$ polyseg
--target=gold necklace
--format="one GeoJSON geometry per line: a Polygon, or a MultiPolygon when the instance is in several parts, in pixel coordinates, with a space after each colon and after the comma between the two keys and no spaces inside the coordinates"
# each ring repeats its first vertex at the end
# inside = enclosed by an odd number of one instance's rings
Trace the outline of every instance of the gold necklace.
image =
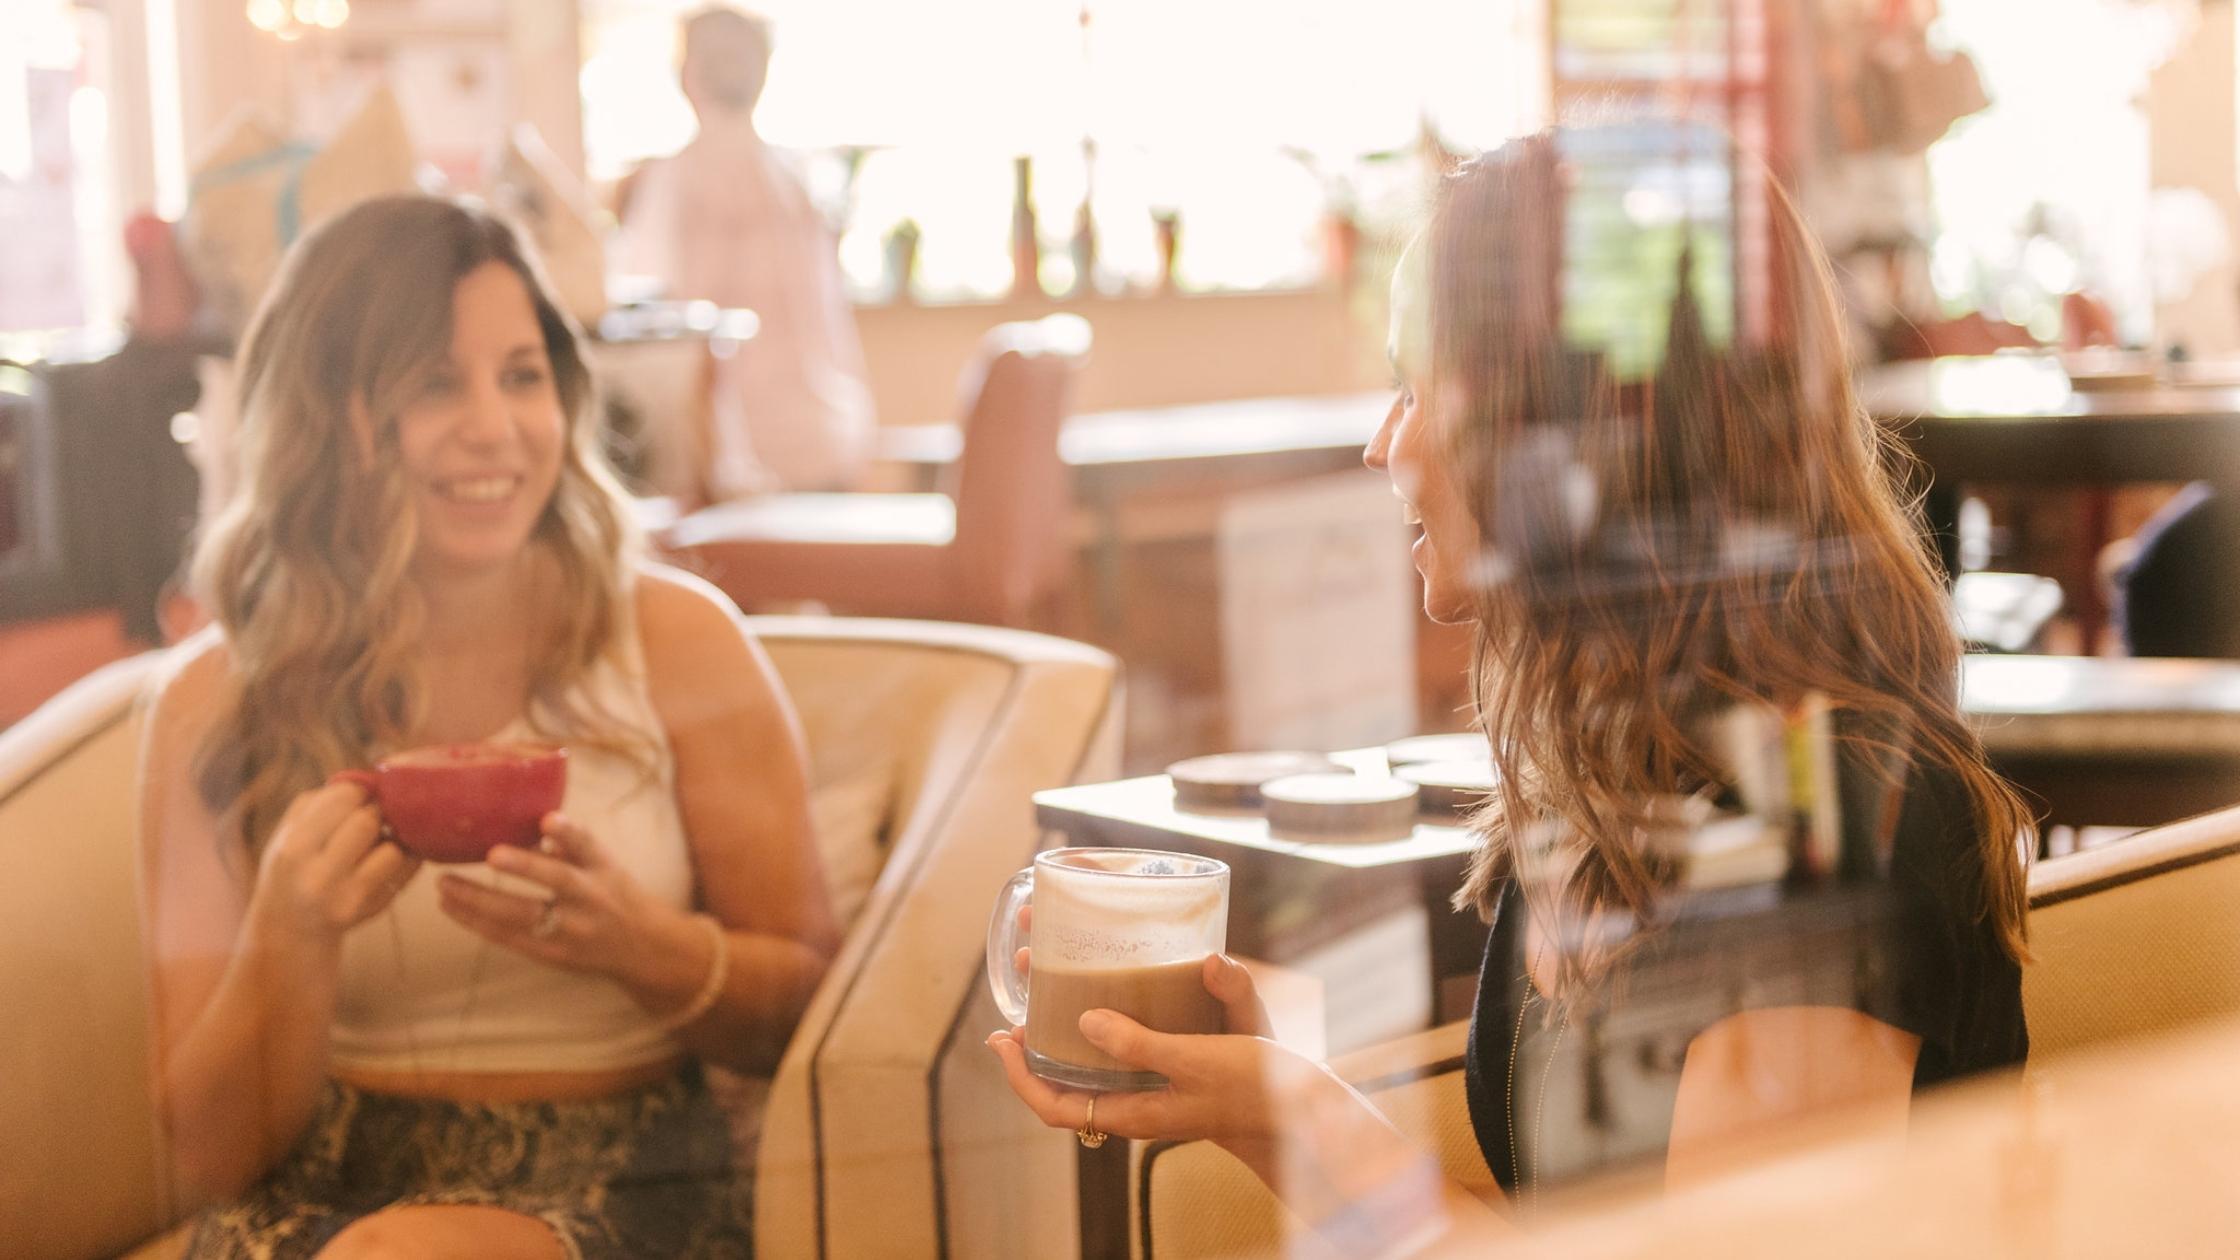
{"type": "MultiPolygon", "coordinates": [[[[491,943],[487,938],[478,936],[475,951],[470,964],[466,991],[459,1014],[454,1022],[452,1041],[447,1057],[447,1070],[456,1073],[491,943]]],[[[393,962],[400,986],[409,991],[404,942],[396,904],[393,897],[384,911],[391,937],[393,962]]],[[[403,1028],[408,1058],[411,1062],[413,1073],[425,1087],[431,1075],[417,1035],[408,1020],[403,1028]]],[[[496,890],[494,874],[492,880],[484,886],[496,890]]]]}
{"type": "MultiPolygon", "coordinates": [[[[1537,952],[1528,967],[1524,992],[1517,1004],[1508,1065],[1506,1118],[1513,1179],[1518,1182],[1520,1210],[1529,1215],[1536,1208],[1537,1188],[1537,1163],[1528,1173],[1523,1169],[1518,1138],[1516,1095],[1516,1079],[1526,1009],[1535,998],[1534,975],[1537,971],[1537,952]]],[[[1544,1115],[1548,1085],[1555,1059],[1568,1026],[1569,1009],[1559,1011],[1559,1021],[1545,1061],[1536,1101],[1532,1130],[1536,1134],[1544,1132],[1544,1115]]]]}

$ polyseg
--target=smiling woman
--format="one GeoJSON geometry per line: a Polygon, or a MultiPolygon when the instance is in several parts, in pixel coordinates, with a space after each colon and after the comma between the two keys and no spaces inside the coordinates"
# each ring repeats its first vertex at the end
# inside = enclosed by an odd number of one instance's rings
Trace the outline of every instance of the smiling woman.
{"type": "Polygon", "coordinates": [[[511,230],[476,208],[432,197],[364,202],[299,243],[250,329],[242,357],[241,487],[200,547],[195,579],[218,624],[180,648],[153,708],[141,776],[159,1106],[181,1192],[216,1204],[199,1220],[190,1255],[582,1257],[749,1254],[746,1188],[695,1056],[751,1071],[773,1065],[832,952],[835,932],[810,840],[798,728],[765,660],[718,593],[641,560],[622,497],[599,452],[581,347],[511,230]],[[563,745],[567,785],[534,850],[503,843],[439,876],[392,841],[361,769],[424,745],[563,745]]]}
{"type": "Polygon", "coordinates": [[[1481,839],[1457,902],[1491,922],[1464,1059],[1468,1120],[1503,1201],[1480,1204],[1331,1072],[1271,1042],[1249,971],[1217,954],[1201,979],[1226,1012],[1228,1035],[1167,1034],[1108,1009],[1080,1016],[1082,1038],[1123,1066],[1165,1077],[1165,1088],[1094,1096],[1035,1075],[1016,1029],[989,1038],[1013,1088],[1048,1125],[1138,1139],[1209,1139],[1242,1161],[1343,1254],[1482,1254],[1532,1211],[1541,1185],[1646,1157],[1674,1181],[1700,1176],[1810,1118],[1842,1115],[1874,1135],[1902,1130],[1913,1092],[1960,1076],[2019,1065],[2028,1047],[2021,1003],[2023,802],[1991,772],[1958,707],[1959,644],[1941,586],[1896,493],[1886,441],[1853,398],[1824,259],[1785,198],[1774,196],[1768,265],[1790,299],[1784,321],[1755,338],[1699,307],[1684,243],[1669,304],[1624,289],[1625,342],[1661,347],[1650,365],[1580,337],[1568,265],[1597,226],[1570,213],[1582,157],[1614,147],[1606,131],[1558,129],[1464,161],[1446,180],[1392,287],[1396,399],[1367,450],[1423,530],[1414,552],[1430,617],[1472,628],[1475,708],[1495,786],[1470,823],[1481,839]],[[1744,810],[1764,777],[1721,736],[1737,715],[1822,714],[1827,769],[1799,775],[1858,861],[1842,873],[1863,908],[1855,920],[1767,885],[1731,937],[1711,932],[1669,848],[1676,813],[1744,810]],[[1653,1026],[1673,1061],[1604,1051],[1653,1026]]]}
{"type": "Polygon", "coordinates": [[[526,542],[558,480],[565,433],[565,414],[533,303],[520,275],[507,264],[485,261],[457,283],[452,300],[453,343],[448,357],[425,370],[418,390],[396,418],[398,452],[411,485],[419,531],[417,562],[470,570],[510,561],[526,542]]]}
{"type": "MultiPolygon", "coordinates": [[[[520,671],[554,701],[619,629],[621,576],[637,551],[619,490],[598,449],[589,373],[570,323],[547,298],[514,234],[499,221],[446,200],[403,196],[369,201],[295,249],[246,337],[238,383],[243,412],[238,493],[220,514],[195,560],[196,575],[248,683],[232,718],[229,745],[254,772],[244,776],[224,757],[209,762],[203,788],[212,802],[237,799],[250,837],[269,829],[287,796],[403,737],[427,699],[407,649],[446,588],[417,580],[432,566],[545,587],[557,622],[520,671]],[[459,491],[491,495],[491,471],[526,480],[519,491],[469,503],[459,491]],[[337,678],[321,662],[362,643],[364,659],[337,678]]],[[[502,724],[503,717],[460,736],[475,739],[502,724]]]]}

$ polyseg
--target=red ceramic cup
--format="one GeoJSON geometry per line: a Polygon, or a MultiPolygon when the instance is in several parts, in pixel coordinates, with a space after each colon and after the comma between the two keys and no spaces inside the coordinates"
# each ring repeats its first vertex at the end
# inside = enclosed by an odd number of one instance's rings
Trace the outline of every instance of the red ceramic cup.
{"type": "Polygon", "coordinates": [[[440,863],[480,863],[497,844],[535,847],[541,839],[541,818],[562,805],[566,775],[566,750],[554,746],[485,743],[426,747],[402,752],[380,762],[370,771],[340,771],[333,780],[359,783],[378,806],[389,833],[401,847],[429,861],[440,863]]]}

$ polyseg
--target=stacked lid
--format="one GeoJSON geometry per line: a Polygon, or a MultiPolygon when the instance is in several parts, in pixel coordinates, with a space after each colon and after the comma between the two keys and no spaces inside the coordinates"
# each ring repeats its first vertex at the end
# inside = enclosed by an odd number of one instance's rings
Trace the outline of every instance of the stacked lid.
{"type": "Polygon", "coordinates": [[[1484,735],[1466,732],[1413,737],[1389,743],[1385,750],[1395,776],[1419,785],[1423,812],[1456,821],[1483,802],[1494,787],[1494,768],[1484,735]]]}
{"type": "Polygon", "coordinates": [[[1265,815],[1273,837],[1328,843],[1374,843],[1408,838],[1421,813],[1447,823],[1459,819],[1492,789],[1493,769],[1481,736],[1424,736],[1395,742],[1385,750],[1393,771],[1389,776],[1356,774],[1326,754],[1298,751],[1239,752],[1192,758],[1168,767],[1178,808],[1212,812],[1249,812],[1265,815]]]}
{"type": "Polygon", "coordinates": [[[1200,809],[1232,809],[1257,811],[1262,805],[1261,785],[1297,774],[1349,774],[1340,763],[1320,753],[1288,751],[1226,753],[1192,758],[1167,767],[1178,805],[1200,809]]]}
{"type": "Polygon", "coordinates": [[[1473,760],[1439,761],[1394,766],[1394,776],[1419,787],[1421,805],[1425,813],[1460,818],[1484,802],[1493,790],[1495,776],[1490,757],[1473,760]]]}
{"type": "Polygon", "coordinates": [[[1408,838],[1415,828],[1419,791],[1415,784],[1396,778],[1374,778],[1343,772],[1296,775],[1268,782],[1261,790],[1271,835],[1289,839],[1350,843],[1369,843],[1408,838]]]}

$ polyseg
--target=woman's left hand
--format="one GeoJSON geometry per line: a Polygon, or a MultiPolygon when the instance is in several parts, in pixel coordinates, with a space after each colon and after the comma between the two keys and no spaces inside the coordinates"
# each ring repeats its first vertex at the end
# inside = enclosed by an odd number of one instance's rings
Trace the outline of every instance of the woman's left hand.
{"type": "Polygon", "coordinates": [[[439,879],[441,906],[450,917],[491,941],[556,967],[626,977],[629,969],[644,962],[650,942],[685,916],[647,896],[628,873],[613,863],[589,832],[557,811],[543,819],[544,843],[536,850],[501,845],[492,849],[486,860],[491,869],[544,887],[550,896],[525,895],[487,886],[454,871],[439,879]]]}
{"type": "MultiPolygon", "coordinates": [[[[1161,1090],[1091,1094],[1057,1086],[1033,1074],[1024,1057],[1022,1028],[995,1032],[987,1042],[1002,1061],[1007,1083],[1046,1125],[1083,1131],[1093,1117],[1096,1131],[1126,1139],[1209,1140],[1237,1158],[1298,1213],[1327,1233],[1358,1204],[1380,1202],[1396,1193],[1408,1204],[1403,1225],[1377,1220],[1374,1213],[1330,1236],[1352,1238],[1366,1227],[1382,1238],[1444,1228],[1438,1168],[1400,1136],[1377,1110],[1325,1066],[1262,1036],[1158,1033],[1115,1011],[1088,1011],[1079,1020],[1080,1031],[1095,1047],[1131,1068],[1159,1072],[1170,1082],[1161,1090]]],[[[1209,963],[1209,987],[1221,994],[1216,963],[1209,963]]]]}
{"type": "MultiPolygon", "coordinates": [[[[1269,1041],[1237,1035],[1176,1036],[1152,1032],[1125,1016],[1106,1012],[1113,1031],[1090,1039],[1107,1053],[1136,1069],[1162,1072],[1170,1082],[1163,1090],[1096,1094],[1095,1128],[1122,1138],[1184,1141],[1204,1138],[1229,1147],[1264,1142],[1273,1136],[1268,1125],[1270,1077],[1290,1076],[1281,1060],[1298,1057],[1269,1041]]],[[[1091,1093],[1054,1084],[1032,1073],[1023,1056],[1023,1028],[994,1033],[987,1042],[1002,1061],[1008,1086],[1047,1126],[1065,1129],[1081,1129],[1090,1117],[1091,1093]]],[[[1083,1017],[1084,1036],[1093,1025],[1106,1033],[1096,1016],[1083,1017]]]]}
{"type": "MultiPolygon", "coordinates": [[[[1267,1039],[1267,1018],[1246,968],[1223,955],[1209,957],[1202,977],[1210,994],[1223,1004],[1229,1034],[1163,1034],[1109,1009],[1087,1012],[1080,1018],[1080,1031],[1096,1047],[1133,1069],[1158,1072],[1170,1081],[1166,1089],[1097,1095],[1096,1128],[1121,1137],[1176,1140],[1209,1139],[1237,1153],[1286,1137],[1300,1136],[1293,1127],[1322,1107],[1302,1105],[1311,1097],[1345,1089],[1322,1065],[1267,1039]]],[[[1028,1069],[1023,1050],[1023,1029],[996,1032],[987,1042],[1003,1062],[1008,1085],[1049,1126],[1080,1128],[1088,1116],[1089,1093],[1054,1086],[1028,1069]]]]}

